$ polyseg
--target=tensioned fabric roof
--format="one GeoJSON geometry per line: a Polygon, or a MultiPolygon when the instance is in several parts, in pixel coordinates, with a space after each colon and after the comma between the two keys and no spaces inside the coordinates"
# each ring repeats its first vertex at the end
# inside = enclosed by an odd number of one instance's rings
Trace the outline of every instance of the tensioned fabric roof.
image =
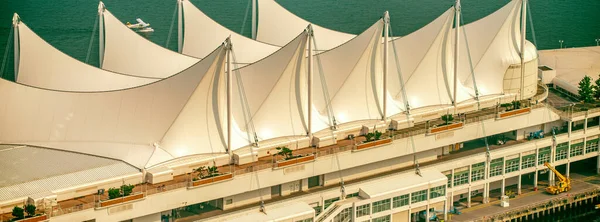
{"type": "Polygon", "coordinates": [[[578,83],[587,75],[594,81],[599,78],[600,72],[600,47],[595,46],[593,47],[570,48],[547,50],[539,50],[540,64],[548,66],[556,71],[556,77],[551,81],[556,85],[578,96],[578,83]]]}
{"type": "MultiPolygon", "coordinates": [[[[177,53],[157,45],[134,32],[127,27],[111,13],[105,9],[102,1],[99,6],[104,20],[104,55],[101,68],[106,70],[138,76],[156,78],[165,78],[183,70],[198,62],[199,59],[177,53]]],[[[225,36],[214,41],[206,44],[207,52],[201,58],[206,56],[215,50],[227,37],[225,36]]]]}
{"type": "Polygon", "coordinates": [[[183,8],[184,32],[182,53],[199,58],[202,58],[209,54],[214,48],[214,46],[220,44],[225,38],[230,37],[235,49],[236,58],[235,62],[241,65],[255,62],[271,54],[276,51],[282,46],[291,41],[296,34],[301,32],[305,28],[307,24],[302,28],[286,33],[282,29],[281,33],[290,34],[293,36],[278,46],[273,45],[253,40],[228,29],[213,20],[196,7],[188,0],[180,0],[181,7],[183,8]]]}
{"type": "Polygon", "coordinates": [[[96,182],[103,180],[140,173],[138,169],[121,161],[78,153],[36,147],[15,145],[3,145],[0,148],[0,180],[0,202],[12,200],[16,198],[29,197],[36,196],[36,194],[45,194],[54,191],[84,184],[96,182]]]}
{"type": "Polygon", "coordinates": [[[111,72],[94,67],[81,62],[65,54],[53,47],[38,36],[26,25],[22,22],[18,22],[19,42],[19,61],[18,74],[16,80],[17,82],[37,87],[65,91],[98,91],[115,90],[143,85],[159,80],[154,78],[146,78],[111,72]]]}
{"type": "MultiPolygon", "coordinates": [[[[302,30],[311,23],[293,14],[277,3],[273,0],[258,0],[258,21],[256,39],[259,41],[265,42],[280,46],[285,44],[295,37],[294,34],[302,30]]],[[[355,37],[356,35],[341,32],[329,29],[313,24],[312,23],[317,46],[317,50],[329,50],[355,37]]]]}
{"type": "Polygon", "coordinates": [[[225,53],[223,46],[206,58],[178,74],[151,84],[128,89],[104,92],[64,92],[39,89],[3,80],[0,80],[0,113],[0,142],[14,144],[26,144],[74,151],[123,160],[137,167],[143,168],[155,151],[151,144],[161,141],[204,77],[215,72],[223,72],[225,53]]]}

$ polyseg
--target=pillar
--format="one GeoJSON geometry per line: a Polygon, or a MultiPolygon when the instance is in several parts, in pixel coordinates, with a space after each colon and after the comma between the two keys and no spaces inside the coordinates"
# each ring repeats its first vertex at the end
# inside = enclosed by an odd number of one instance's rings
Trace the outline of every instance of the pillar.
{"type": "Polygon", "coordinates": [[[584,120],[584,133],[587,133],[588,118],[587,116],[588,112],[586,110],[586,114],[584,120]]]}
{"type": "Polygon", "coordinates": [[[470,208],[471,206],[471,196],[472,190],[471,186],[468,187],[467,200],[467,208],[470,208]]]}
{"type": "Polygon", "coordinates": [[[517,192],[518,196],[519,195],[521,194],[521,190],[522,184],[521,186],[522,180],[522,174],[519,174],[518,177],[517,192]]]}
{"type": "Polygon", "coordinates": [[[572,129],[572,121],[568,121],[568,137],[571,137],[572,129]]]}
{"type": "Polygon", "coordinates": [[[502,178],[501,183],[501,195],[505,195],[505,178],[502,178]]]}
{"type": "Polygon", "coordinates": [[[486,204],[484,203],[489,203],[489,182],[486,181],[485,185],[484,183],[483,199],[483,203],[486,204]]]}
{"type": "Polygon", "coordinates": [[[565,176],[568,178],[570,178],[570,159],[566,164],[566,171],[565,176]]]}
{"type": "Polygon", "coordinates": [[[533,186],[536,187],[538,186],[538,170],[536,169],[534,173],[534,177],[533,186]]]}
{"type": "Polygon", "coordinates": [[[600,174],[600,153],[597,157],[597,167],[596,165],[597,170],[597,174],[600,174]]]}
{"type": "Polygon", "coordinates": [[[450,198],[446,198],[446,200],[444,202],[444,207],[445,211],[444,209],[443,214],[444,221],[448,221],[448,210],[449,208],[448,203],[448,199],[450,198]]]}

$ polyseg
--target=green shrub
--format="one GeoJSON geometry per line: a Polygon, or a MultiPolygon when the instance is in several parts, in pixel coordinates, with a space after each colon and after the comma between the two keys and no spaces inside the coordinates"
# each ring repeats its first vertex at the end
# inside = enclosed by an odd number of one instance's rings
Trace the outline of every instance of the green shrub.
{"type": "Polygon", "coordinates": [[[20,207],[16,206],[15,206],[12,211],[12,216],[16,217],[16,219],[23,219],[24,217],[24,209],[20,207]]]}
{"type": "Polygon", "coordinates": [[[373,133],[368,133],[365,135],[366,141],[367,142],[373,141],[373,139],[375,136],[375,134],[373,133]]]}
{"type": "Polygon", "coordinates": [[[37,206],[33,205],[29,204],[31,205],[26,205],[25,204],[24,209],[28,216],[30,216],[30,217],[35,215],[36,207],[37,206]]]}
{"type": "Polygon", "coordinates": [[[383,133],[379,131],[376,130],[374,134],[375,140],[380,140],[381,137],[383,133]]]}
{"type": "Polygon", "coordinates": [[[109,188],[108,192],[109,198],[110,199],[114,199],[120,197],[121,197],[121,193],[120,189],[116,188],[109,188]]]}
{"type": "Polygon", "coordinates": [[[127,196],[131,194],[135,186],[130,184],[128,185],[122,185],[121,188],[123,191],[124,196],[127,196]]]}

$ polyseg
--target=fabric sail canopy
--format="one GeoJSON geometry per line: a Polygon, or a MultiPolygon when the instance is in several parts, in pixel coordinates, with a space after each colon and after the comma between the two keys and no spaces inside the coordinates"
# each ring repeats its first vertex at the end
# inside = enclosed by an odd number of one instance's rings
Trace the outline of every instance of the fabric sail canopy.
{"type": "MultiPolygon", "coordinates": [[[[280,47],[256,41],[232,31],[213,20],[201,11],[188,0],[181,0],[180,4],[183,10],[184,29],[183,40],[183,49],[180,51],[184,54],[199,58],[203,58],[213,50],[213,46],[221,43],[225,38],[230,37],[235,49],[236,55],[236,62],[242,65],[253,63],[277,51],[280,47]]],[[[301,32],[304,29],[294,30],[292,34],[301,32]]],[[[284,44],[288,42],[287,40],[284,44]]]]}
{"type": "MultiPolygon", "coordinates": [[[[144,38],[127,27],[112,14],[108,10],[104,9],[102,13],[104,24],[104,35],[105,39],[104,48],[104,57],[101,68],[107,70],[143,77],[160,78],[165,78],[171,75],[179,72],[189,67],[199,61],[199,59],[177,53],[162,47],[144,38]]],[[[207,51],[205,56],[209,54],[227,38],[225,37],[219,39],[211,44],[206,44],[207,51]]]]}
{"type": "MultiPolygon", "coordinates": [[[[273,0],[258,0],[258,21],[256,39],[260,41],[280,46],[284,45],[295,37],[294,33],[297,33],[305,28],[311,23],[297,16],[290,12],[273,0]]],[[[356,35],[341,32],[329,29],[313,24],[312,24],[314,34],[318,48],[316,50],[328,50],[340,45],[355,37],[356,35]]]]}
{"type": "Polygon", "coordinates": [[[121,90],[102,92],[65,92],[40,89],[0,79],[0,98],[3,102],[0,109],[0,142],[11,144],[25,144],[73,151],[123,160],[139,168],[144,167],[154,151],[153,144],[160,141],[186,104],[204,77],[215,72],[222,72],[225,50],[221,46],[206,58],[178,74],[147,85],[121,90]]]}
{"type": "Polygon", "coordinates": [[[50,45],[37,35],[23,22],[18,22],[19,54],[19,64],[16,82],[41,88],[65,91],[104,91],[115,90],[134,87],[150,83],[159,80],[154,78],[146,78],[127,75],[99,69],[81,62],[63,53],[50,45]]]}

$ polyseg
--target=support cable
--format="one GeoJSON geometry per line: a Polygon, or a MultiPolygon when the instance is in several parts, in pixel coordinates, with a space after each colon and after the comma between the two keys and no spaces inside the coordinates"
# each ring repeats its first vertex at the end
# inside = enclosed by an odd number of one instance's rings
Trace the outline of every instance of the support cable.
{"type": "Polygon", "coordinates": [[[5,52],[3,57],[2,64],[0,68],[0,77],[4,78],[4,71],[6,67],[6,63],[8,59],[8,54],[10,50],[11,44],[12,46],[11,41],[13,33],[13,27],[10,27],[10,31],[8,36],[7,43],[5,48],[5,52]]]}
{"type": "Polygon", "coordinates": [[[86,57],[85,62],[89,64],[89,59],[91,54],[93,42],[94,42],[95,34],[97,29],[99,16],[103,16],[100,14],[95,18],[94,26],[91,37],[89,43],[86,57]]]}
{"type": "Polygon", "coordinates": [[[167,37],[166,43],[165,44],[165,48],[169,49],[169,45],[172,34],[174,27],[176,18],[179,5],[176,6],[174,10],[171,23],[167,37]]]}
{"type": "Polygon", "coordinates": [[[251,5],[253,0],[249,0],[251,1],[248,1],[248,4],[246,8],[244,18],[242,24],[241,29],[239,33],[240,33],[242,36],[245,29],[245,26],[247,22],[248,13],[249,13],[251,5]]]}
{"type": "MultiPolygon", "coordinates": [[[[531,12],[531,8],[529,4],[529,1],[526,2],[527,6],[527,9],[528,17],[530,24],[533,40],[534,45],[537,47],[538,47],[537,40],[534,27],[533,24],[531,12]]],[[[536,52],[537,54],[537,49],[536,52]]]]}
{"type": "MultiPolygon", "coordinates": [[[[332,129],[336,129],[337,128],[337,124],[331,104],[331,98],[328,91],[328,88],[324,74],[323,68],[320,57],[320,52],[319,54],[315,54],[315,55],[317,62],[317,66],[319,70],[319,75],[324,98],[326,102],[326,110],[329,117],[330,125],[332,129]]],[[[313,38],[313,43],[315,47],[315,51],[318,51],[317,42],[315,37],[314,39],[314,35],[311,35],[312,40],[313,38]]]]}
{"type": "MultiPolygon", "coordinates": [[[[407,94],[406,92],[399,61],[398,53],[396,49],[395,41],[392,40],[392,45],[395,61],[397,65],[396,66],[400,81],[402,90],[403,99],[405,103],[405,107],[406,121],[409,128],[410,126],[410,108],[408,99],[407,94]]],[[[420,168],[418,160],[416,153],[416,149],[414,140],[414,136],[412,134],[408,137],[410,137],[410,141],[413,152],[413,161],[415,165],[415,173],[420,176],[422,176],[420,170],[420,168]]],[[[388,24],[389,28],[389,32],[391,36],[395,36],[393,34],[392,28],[390,24],[388,24]]]]}
{"type": "Polygon", "coordinates": [[[255,127],[252,121],[252,116],[250,112],[249,105],[247,98],[245,94],[245,90],[243,85],[243,81],[241,79],[241,74],[238,67],[236,58],[234,50],[231,50],[233,60],[234,70],[234,74],[238,84],[237,85],[241,103],[243,114],[244,120],[246,127],[247,138],[249,141],[253,141],[254,145],[258,147],[258,139],[255,127]]]}

